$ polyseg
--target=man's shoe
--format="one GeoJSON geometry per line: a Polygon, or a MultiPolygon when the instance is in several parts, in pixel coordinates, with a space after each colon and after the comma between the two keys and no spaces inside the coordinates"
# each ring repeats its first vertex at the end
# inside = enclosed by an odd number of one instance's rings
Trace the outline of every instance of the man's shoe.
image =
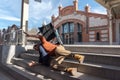
{"type": "Polygon", "coordinates": [[[67,70],[66,71],[70,73],[72,76],[76,76],[78,74],[77,69],[78,68],[67,68],[67,70]]]}
{"type": "Polygon", "coordinates": [[[75,59],[79,60],[79,63],[83,63],[85,57],[83,55],[75,54],[74,57],[75,59]]]}

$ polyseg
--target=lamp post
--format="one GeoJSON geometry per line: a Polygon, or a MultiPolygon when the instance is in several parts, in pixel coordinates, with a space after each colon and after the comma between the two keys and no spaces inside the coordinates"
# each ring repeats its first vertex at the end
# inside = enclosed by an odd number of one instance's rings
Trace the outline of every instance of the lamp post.
{"type": "MultiPolygon", "coordinates": [[[[22,30],[26,32],[28,31],[28,21],[29,7],[29,0],[22,0],[21,11],[21,25],[20,25],[22,30]]],[[[25,34],[22,34],[23,38],[22,36],[22,44],[25,45],[26,45],[27,41],[26,36],[25,34]]],[[[41,2],[41,0],[40,0],[36,0],[34,1],[41,2]]]]}
{"type": "MultiPolygon", "coordinates": [[[[28,14],[29,10],[28,12],[29,8],[29,0],[22,0],[22,4],[21,8],[22,6],[21,13],[21,29],[26,32],[27,32],[28,24],[28,14]]],[[[23,34],[22,37],[22,44],[25,45],[26,45],[27,40],[25,34],[23,34]]]]}

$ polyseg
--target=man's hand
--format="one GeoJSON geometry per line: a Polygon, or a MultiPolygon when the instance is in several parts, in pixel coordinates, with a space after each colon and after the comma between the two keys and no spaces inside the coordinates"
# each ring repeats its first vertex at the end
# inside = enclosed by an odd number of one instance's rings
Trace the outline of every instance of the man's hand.
{"type": "Polygon", "coordinates": [[[25,32],[24,32],[22,33],[26,34],[27,37],[31,36],[27,33],[25,32]]]}

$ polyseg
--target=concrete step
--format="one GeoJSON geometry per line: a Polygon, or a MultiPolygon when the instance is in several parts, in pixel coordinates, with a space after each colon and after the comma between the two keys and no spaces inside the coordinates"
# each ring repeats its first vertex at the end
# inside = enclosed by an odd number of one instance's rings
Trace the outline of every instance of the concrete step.
{"type": "MultiPolygon", "coordinates": [[[[10,80],[42,80],[42,78],[36,77],[36,75],[26,70],[21,67],[11,64],[1,64],[2,66],[2,68],[4,71],[5,72],[11,76],[13,77],[11,78],[15,78],[10,80]]],[[[1,80],[1,79],[0,78],[0,80],[1,80]]],[[[6,79],[5,78],[5,80],[6,80],[6,79]]]]}
{"type": "Polygon", "coordinates": [[[93,53],[100,54],[98,53],[103,54],[107,54],[120,55],[120,46],[118,45],[64,45],[64,47],[68,50],[72,51],[73,52],[82,52],[89,53],[93,53]]]}
{"type": "Polygon", "coordinates": [[[9,71],[4,70],[2,65],[0,65],[0,80],[17,80],[12,76],[10,76],[12,75],[7,72],[9,71]]]}
{"type": "Polygon", "coordinates": [[[76,67],[77,67],[79,72],[86,73],[88,74],[97,76],[105,78],[112,80],[120,80],[120,75],[119,77],[120,71],[120,67],[112,66],[108,65],[100,64],[86,63],[80,64],[77,62],[72,61],[68,60],[66,60],[61,64],[67,67],[69,66],[76,67]]]}
{"type": "MultiPolygon", "coordinates": [[[[112,66],[116,66],[120,67],[120,55],[116,55],[102,54],[88,53],[84,53],[80,52],[82,53],[74,52],[72,53],[76,54],[80,54],[85,56],[84,64],[85,63],[90,63],[99,64],[103,64],[112,66]]],[[[23,53],[19,55],[21,56],[20,57],[25,59],[29,59],[33,60],[38,61],[39,54],[23,53]]],[[[77,61],[75,60],[70,57],[70,58],[67,59],[72,59],[73,61],[77,61]]]]}
{"type": "Polygon", "coordinates": [[[36,73],[38,73],[45,76],[51,78],[49,79],[62,80],[78,80],[80,79],[76,78],[64,73],[62,73],[59,71],[55,71],[48,67],[46,67],[42,65],[39,65],[41,64],[31,67],[30,66],[29,68],[28,63],[30,61],[18,58],[13,58],[12,61],[12,63],[20,66],[25,68],[26,69],[36,73]]]}
{"type": "Polygon", "coordinates": [[[39,57],[39,54],[26,53],[22,53],[18,56],[21,58],[31,60],[38,61],[39,57]]]}
{"type": "Polygon", "coordinates": [[[12,59],[13,64],[14,64],[24,67],[26,69],[31,71],[35,73],[39,73],[40,74],[48,77],[53,79],[54,80],[108,80],[110,79],[99,78],[101,77],[92,76],[87,74],[81,73],[79,72],[77,76],[72,76],[67,73],[59,71],[54,70],[48,67],[43,66],[39,64],[39,65],[32,67],[25,66],[28,64],[25,62],[28,62],[28,59],[27,61],[23,59],[17,58],[13,58],[15,59],[12,59]]]}
{"type": "MultiPolygon", "coordinates": [[[[75,60],[70,59],[66,59],[63,63],[63,65],[67,67],[71,66],[72,67],[77,67],[79,72],[81,72],[89,74],[98,76],[111,79],[115,80],[120,79],[119,75],[120,73],[120,67],[112,65],[108,65],[99,63],[100,64],[96,63],[92,62],[93,61],[89,62],[86,61],[82,64],[77,64],[79,63],[75,60]]],[[[38,57],[31,55],[33,54],[22,54],[21,57],[25,59],[29,59],[30,58],[32,60],[34,60],[38,57]]],[[[98,55],[97,57],[99,57],[98,55]]]]}
{"type": "MultiPolygon", "coordinates": [[[[20,66],[12,64],[11,66],[16,69],[16,72],[19,73],[19,71],[22,75],[26,76],[27,79],[32,80],[54,80],[52,79],[42,75],[28,70],[20,66]]],[[[22,79],[21,78],[21,80],[22,80],[22,79]]]]}
{"type": "Polygon", "coordinates": [[[85,56],[85,58],[84,62],[86,62],[98,64],[104,64],[109,65],[116,66],[120,67],[120,55],[104,54],[100,54],[92,53],[86,53],[80,52],[82,53],[74,52],[72,53],[77,54],[75,53],[80,54],[81,54],[85,56]]]}
{"type": "Polygon", "coordinates": [[[25,52],[27,53],[36,54],[34,53],[39,53],[39,52],[33,49],[29,49],[25,52]]]}

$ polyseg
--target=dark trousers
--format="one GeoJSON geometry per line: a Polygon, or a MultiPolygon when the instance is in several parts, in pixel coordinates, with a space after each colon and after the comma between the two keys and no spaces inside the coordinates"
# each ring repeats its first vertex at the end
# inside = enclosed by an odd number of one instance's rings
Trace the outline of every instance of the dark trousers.
{"type": "Polygon", "coordinates": [[[39,55],[40,53],[39,59],[39,63],[41,63],[46,66],[50,66],[50,61],[51,59],[49,54],[48,56],[48,54],[42,46],[41,44],[39,47],[39,55]]]}

